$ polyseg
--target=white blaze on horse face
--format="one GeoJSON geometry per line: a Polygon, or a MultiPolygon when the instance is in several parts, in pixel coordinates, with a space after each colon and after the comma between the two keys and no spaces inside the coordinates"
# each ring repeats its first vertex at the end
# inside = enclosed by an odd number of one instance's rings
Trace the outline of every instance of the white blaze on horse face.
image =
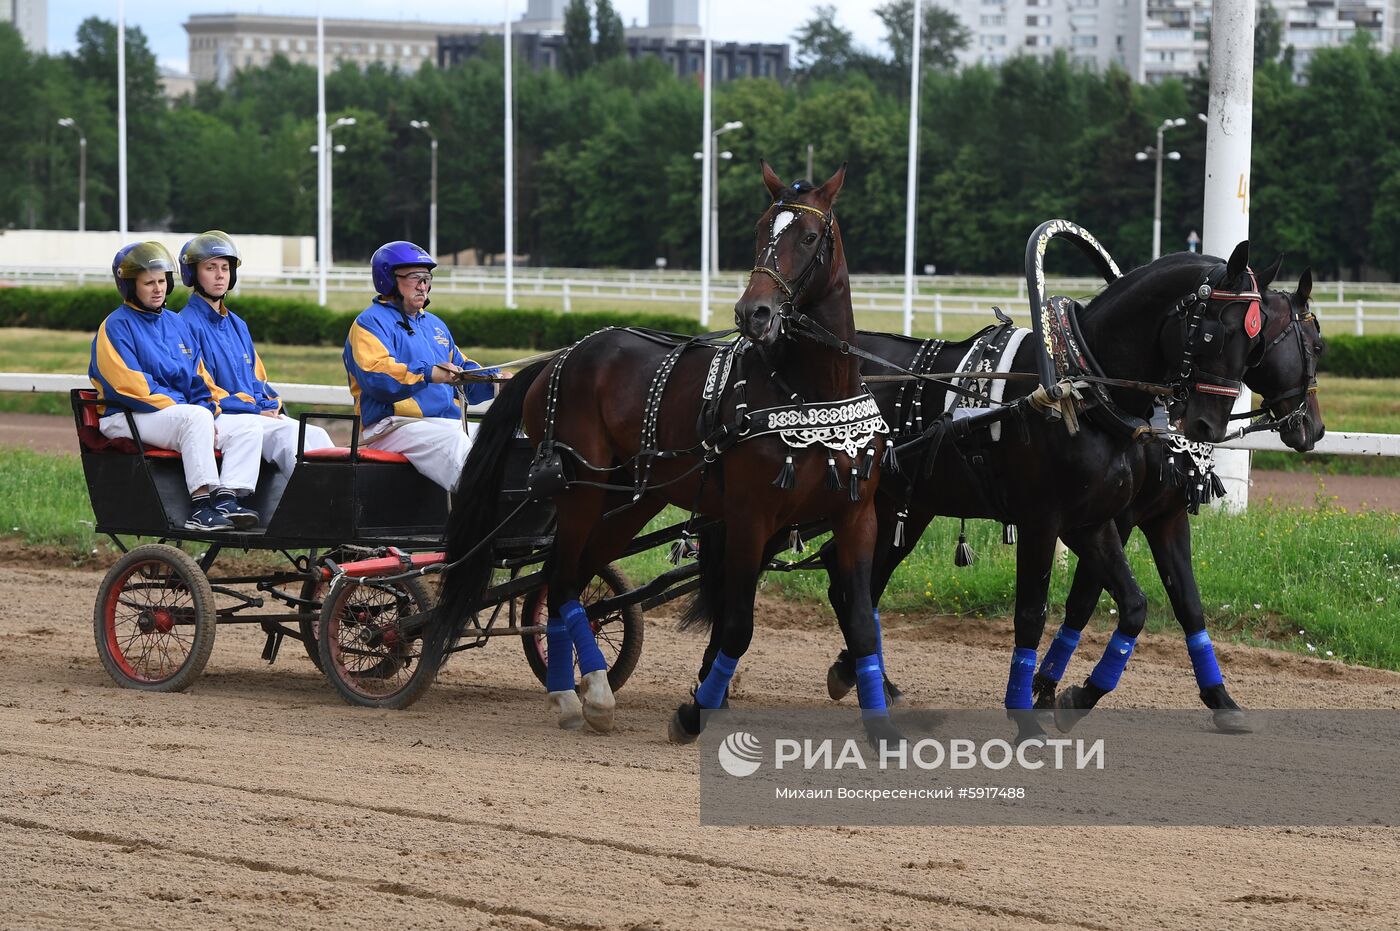
{"type": "Polygon", "coordinates": [[[775,241],[786,228],[795,218],[795,212],[789,211],[782,211],[776,215],[773,221],[772,233],[772,237],[775,241]]]}

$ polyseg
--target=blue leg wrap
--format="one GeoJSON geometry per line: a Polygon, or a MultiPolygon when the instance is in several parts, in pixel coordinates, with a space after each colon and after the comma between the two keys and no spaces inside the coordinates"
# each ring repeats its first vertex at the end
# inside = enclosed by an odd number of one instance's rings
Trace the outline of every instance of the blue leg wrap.
{"type": "Polygon", "coordinates": [[[1136,638],[1126,636],[1115,630],[1105,651],[1089,677],[1089,682],[1104,691],[1111,691],[1116,687],[1134,649],[1136,638]]]}
{"type": "Polygon", "coordinates": [[[701,708],[712,709],[719,708],[724,700],[732,677],[737,667],[738,659],[729,657],[721,650],[717,654],[706,677],[696,690],[694,698],[701,708]]]}
{"type": "Polygon", "coordinates": [[[879,654],[872,654],[867,656],[856,658],[854,663],[856,673],[858,697],[863,717],[883,716],[888,714],[884,688],[882,665],[879,654]]]}
{"type": "Polygon", "coordinates": [[[1204,629],[1187,637],[1186,642],[1198,686],[1203,689],[1223,684],[1223,676],[1217,662],[1212,643],[1207,631],[1204,629]]]}
{"type": "Polygon", "coordinates": [[[564,622],[556,618],[549,618],[546,633],[547,663],[546,685],[550,692],[571,690],[575,687],[573,643],[564,622]]]}
{"type": "Polygon", "coordinates": [[[1005,707],[1010,710],[1032,709],[1033,705],[1032,683],[1036,667],[1037,651],[1033,648],[1023,648],[1019,647],[1014,649],[1009,672],[1005,698],[1005,707]]]}
{"type": "Polygon", "coordinates": [[[1081,632],[1062,625],[1051,644],[1040,667],[1040,674],[1056,682],[1060,681],[1064,676],[1068,663],[1080,641],[1081,632]]]}
{"type": "Polygon", "coordinates": [[[578,655],[578,663],[581,673],[587,674],[608,668],[606,661],[598,646],[585,610],[577,600],[572,600],[565,603],[561,608],[563,619],[578,655]]]}

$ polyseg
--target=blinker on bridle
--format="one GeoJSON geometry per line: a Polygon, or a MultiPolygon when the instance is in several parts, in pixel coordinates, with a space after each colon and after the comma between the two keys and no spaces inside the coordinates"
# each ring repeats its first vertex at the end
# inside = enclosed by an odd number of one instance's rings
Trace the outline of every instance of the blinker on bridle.
{"type": "Polygon", "coordinates": [[[1220,302],[1225,306],[1239,302],[1248,302],[1244,323],[1246,335],[1253,340],[1262,330],[1261,294],[1253,270],[1245,268],[1252,287],[1248,290],[1232,291],[1217,288],[1209,282],[1209,273],[1199,286],[1179,302],[1173,312],[1185,314],[1184,323],[1186,331],[1181,371],[1175,383],[1177,401],[1185,401],[1192,391],[1224,397],[1238,398],[1241,393],[1243,381],[1226,379],[1197,370],[1196,356],[1211,357],[1222,351],[1223,346],[1214,342],[1220,331],[1219,320],[1206,320],[1211,303],[1220,302]]]}

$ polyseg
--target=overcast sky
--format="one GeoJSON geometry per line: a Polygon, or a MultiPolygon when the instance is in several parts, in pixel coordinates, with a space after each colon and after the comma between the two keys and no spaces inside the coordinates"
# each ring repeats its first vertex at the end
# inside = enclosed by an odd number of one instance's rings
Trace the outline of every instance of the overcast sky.
{"type": "MultiPolygon", "coordinates": [[[[187,36],[181,25],[191,13],[235,12],[315,15],[317,0],[214,0],[126,0],[127,22],[141,27],[162,65],[185,70],[188,56],[187,36]]],[[[807,0],[710,0],[715,21],[715,40],[778,42],[788,40],[794,30],[809,18],[816,4],[807,0]]],[[[405,19],[447,23],[501,23],[504,0],[324,0],[325,14],[340,17],[376,19],[405,19]]],[[[55,53],[72,50],[77,26],[90,15],[116,20],[117,0],[50,0],[48,9],[49,49],[55,53]]],[[[838,22],[853,32],[858,43],[875,49],[884,33],[872,11],[881,0],[839,0],[838,22]]],[[[647,23],[648,0],[612,0],[627,26],[647,23]]],[[[527,8],[527,0],[509,0],[513,19],[518,20],[527,8]]],[[[705,0],[700,1],[703,18],[705,0]]]]}

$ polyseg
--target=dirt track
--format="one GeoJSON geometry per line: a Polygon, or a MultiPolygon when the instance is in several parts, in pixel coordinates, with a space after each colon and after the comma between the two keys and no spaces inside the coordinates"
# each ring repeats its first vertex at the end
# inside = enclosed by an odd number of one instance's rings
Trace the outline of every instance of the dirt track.
{"type": "MultiPolygon", "coordinates": [[[[292,642],[271,669],[259,661],[260,634],[223,627],[206,675],[187,694],[149,695],[114,688],[95,657],[89,621],[99,574],[9,567],[0,579],[0,861],[0,927],[283,928],[317,927],[694,928],[1082,928],[1395,927],[1400,829],[716,829],[697,825],[696,749],[666,744],[665,722],[691,675],[701,644],[663,619],[649,624],[643,663],[619,699],[619,730],[610,736],[560,732],[547,718],[541,693],[511,640],[454,661],[427,699],[408,712],[364,712],[342,705],[292,642]]],[[[996,707],[1006,672],[1007,626],[890,617],[890,662],[916,705],[996,707]]],[[[1228,645],[1220,653],[1233,692],[1251,707],[1400,707],[1400,675],[1228,645]]],[[[788,607],[759,631],[734,692],[736,702],[816,705],[836,634],[821,618],[788,607]]],[[[1177,637],[1145,637],[1114,704],[1192,707],[1194,686],[1177,637]]]]}

